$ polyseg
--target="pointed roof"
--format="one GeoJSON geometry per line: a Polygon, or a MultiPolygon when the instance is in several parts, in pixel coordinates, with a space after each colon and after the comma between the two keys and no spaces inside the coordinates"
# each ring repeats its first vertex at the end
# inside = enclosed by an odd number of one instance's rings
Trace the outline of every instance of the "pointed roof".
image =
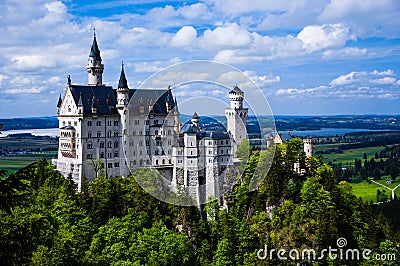
{"type": "Polygon", "coordinates": [[[58,108],[61,107],[62,103],[61,93],[58,100],[57,108],[58,106],[58,108]]]}
{"type": "Polygon", "coordinates": [[[79,98],[77,106],[78,104],[78,108],[79,107],[83,106],[82,96],[82,92],[81,91],[79,98]]]}
{"type": "Polygon", "coordinates": [[[238,84],[236,84],[233,89],[233,90],[229,92],[231,93],[243,93],[243,91],[236,85],[238,84]]]}
{"type": "Polygon", "coordinates": [[[101,61],[102,59],[101,60],[100,50],[99,50],[96,38],[96,35],[94,31],[94,35],[93,42],[91,48],[91,50],[89,56],[90,57],[95,57],[97,61],[98,60],[101,61]]]}
{"type": "Polygon", "coordinates": [[[124,70],[124,65],[122,62],[122,67],[120,76],[119,81],[118,88],[128,88],[128,85],[124,70]]]}
{"type": "Polygon", "coordinates": [[[200,118],[198,114],[196,113],[198,112],[195,112],[192,117],[193,118],[200,118]]]}

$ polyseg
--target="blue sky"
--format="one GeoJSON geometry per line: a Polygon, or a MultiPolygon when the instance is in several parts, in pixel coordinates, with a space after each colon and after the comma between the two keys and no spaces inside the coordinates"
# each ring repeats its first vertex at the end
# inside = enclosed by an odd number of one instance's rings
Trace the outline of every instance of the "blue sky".
{"type": "MultiPolygon", "coordinates": [[[[139,86],[147,77],[169,65],[190,60],[213,60],[231,65],[244,72],[258,85],[268,101],[274,114],[305,115],[366,114],[399,114],[400,97],[400,2],[396,0],[306,0],[298,1],[252,0],[159,1],[155,0],[139,1],[51,1],[34,0],[28,1],[6,0],[0,3],[0,70],[0,117],[41,116],[56,115],[56,104],[59,94],[64,92],[68,73],[75,84],[87,84],[86,63],[95,27],[105,69],[102,82],[114,86],[118,83],[121,61],[124,61],[126,74],[131,88],[139,86]]],[[[192,97],[210,97],[223,94],[224,90],[195,84],[191,88],[175,92],[179,101],[183,102],[192,97]]],[[[204,113],[213,111],[212,107],[204,107],[204,113]]],[[[199,112],[203,111],[201,106],[196,106],[199,112]]]]}

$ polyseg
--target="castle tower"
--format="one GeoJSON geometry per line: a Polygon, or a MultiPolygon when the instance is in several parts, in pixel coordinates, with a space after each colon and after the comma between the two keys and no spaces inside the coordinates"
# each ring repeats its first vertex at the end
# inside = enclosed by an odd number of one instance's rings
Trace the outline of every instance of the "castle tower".
{"type": "Polygon", "coordinates": [[[88,85],[95,86],[99,86],[103,85],[102,82],[102,76],[104,68],[101,57],[96,38],[96,34],[94,32],[94,37],[90,52],[87,66],[88,78],[88,85]]]}
{"type": "Polygon", "coordinates": [[[312,138],[310,137],[308,137],[303,140],[304,146],[304,151],[307,157],[312,157],[313,153],[313,147],[312,138]]]}
{"type": "Polygon", "coordinates": [[[233,139],[233,152],[236,152],[236,149],[243,139],[247,137],[246,122],[248,114],[248,108],[243,108],[244,93],[237,85],[229,92],[230,108],[225,108],[225,113],[227,120],[227,130],[231,135],[233,139]]]}
{"type": "Polygon", "coordinates": [[[200,118],[197,113],[198,112],[195,112],[192,117],[191,119],[191,123],[197,127],[198,129],[200,128],[200,124],[199,121],[200,123],[200,118]]]}
{"type": "Polygon", "coordinates": [[[125,75],[124,68],[124,64],[122,64],[122,67],[118,85],[117,92],[117,108],[120,110],[128,106],[129,100],[129,89],[127,80],[125,75]]]}

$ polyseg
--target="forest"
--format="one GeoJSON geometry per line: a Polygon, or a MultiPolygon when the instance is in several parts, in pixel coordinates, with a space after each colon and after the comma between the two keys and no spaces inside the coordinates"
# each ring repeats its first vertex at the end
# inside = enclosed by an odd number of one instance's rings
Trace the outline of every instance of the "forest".
{"type": "Polygon", "coordinates": [[[3,265],[399,265],[400,255],[397,245],[400,241],[399,200],[395,200],[379,205],[371,205],[354,196],[351,185],[343,180],[337,180],[333,169],[318,158],[306,158],[301,139],[294,139],[276,146],[271,168],[267,171],[271,151],[251,151],[248,142],[242,142],[238,149],[238,154],[244,163],[240,165],[244,170],[237,178],[236,183],[226,196],[228,203],[228,208],[221,208],[216,200],[209,202],[200,208],[167,204],[154,198],[141,188],[134,177],[146,177],[150,180],[157,180],[157,174],[147,169],[143,169],[127,177],[107,178],[101,175],[78,192],[71,179],[66,179],[53,169],[52,165],[44,159],[32,164],[9,176],[2,170],[0,174],[0,260],[3,265]],[[263,259],[256,254],[265,247],[273,250],[284,249],[315,250],[319,252],[331,246],[337,248],[338,238],[346,238],[346,249],[371,250],[371,260],[337,258],[326,256],[316,259],[299,257],[283,260],[276,253],[263,259]],[[249,191],[249,185],[254,175],[262,180],[254,191],[249,191]],[[392,260],[373,260],[377,254],[392,254],[392,260]],[[297,162],[306,171],[299,175],[292,168],[297,162]]]}

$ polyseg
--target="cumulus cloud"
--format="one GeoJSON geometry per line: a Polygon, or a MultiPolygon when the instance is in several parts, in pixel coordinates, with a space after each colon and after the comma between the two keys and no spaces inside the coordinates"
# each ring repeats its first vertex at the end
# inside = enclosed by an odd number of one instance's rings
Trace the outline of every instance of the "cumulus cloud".
{"type": "Polygon", "coordinates": [[[309,52],[313,52],[327,48],[332,47],[343,47],[348,40],[354,40],[355,36],[350,33],[350,29],[342,23],[338,23],[336,24],[326,24],[319,26],[314,25],[305,27],[297,36],[303,43],[304,48],[309,52]]]}
{"type": "Polygon", "coordinates": [[[216,27],[214,30],[208,30],[204,31],[202,38],[200,40],[201,45],[205,48],[222,47],[244,47],[248,46],[251,42],[251,36],[249,32],[245,29],[240,27],[237,23],[232,23],[230,24],[216,27]]]}
{"type": "Polygon", "coordinates": [[[196,29],[195,29],[191,26],[185,26],[181,28],[180,28],[177,32],[173,37],[171,41],[171,45],[174,46],[178,47],[183,46],[188,46],[192,44],[196,39],[197,33],[196,29]]]}
{"type": "Polygon", "coordinates": [[[367,49],[365,48],[349,47],[344,48],[335,50],[327,50],[322,52],[322,58],[327,59],[339,59],[343,58],[356,57],[365,56],[367,53],[367,49]]]}

